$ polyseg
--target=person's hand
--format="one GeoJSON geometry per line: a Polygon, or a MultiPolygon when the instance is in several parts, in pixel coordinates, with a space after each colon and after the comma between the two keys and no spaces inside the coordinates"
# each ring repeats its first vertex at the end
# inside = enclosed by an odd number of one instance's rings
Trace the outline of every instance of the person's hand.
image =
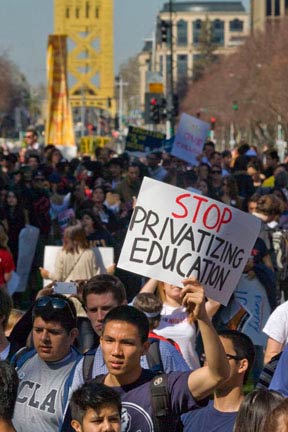
{"type": "Polygon", "coordinates": [[[207,318],[207,314],[205,308],[205,294],[203,286],[194,278],[187,278],[182,281],[184,287],[181,293],[182,303],[186,308],[188,316],[189,321],[192,322],[199,319],[207,318]]]}
{"type": "Polygon", "coordinates": [[[49,272],[48,270],[41,267],[39,269],[41,275],[43,279],[49,279],[49,272]]]}
{"type": "Polygon", "coordinates": [[[112,275],[114,275],[116,267],[116,264],[114,263],[106,267],[107,274],[112,275]]]}
{"type": "Polygon", "coordinates": [[[52,282],[44,287],[44,288],[39,291],[38,292],[36,296],[36,300],[41,297],[48,296],[49,296],[54,293],[54,286],[55,282],[52,282]]]}

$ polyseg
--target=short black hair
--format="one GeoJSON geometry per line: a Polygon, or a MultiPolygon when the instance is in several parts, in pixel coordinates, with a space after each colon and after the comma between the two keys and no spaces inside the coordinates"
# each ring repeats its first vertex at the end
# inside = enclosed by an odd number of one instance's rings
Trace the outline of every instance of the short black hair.
{"type": "Polygon", "coordinates": [[[48,301],[47,305],[39,307],[39,302],[42,297],[35,301],[34,306],[32,311],[33,323],[36,317],[42,318],[46,322],[52,321],[57,322],[66,330],[67,334],[74,328],[77,328],[77,314],[76,309],[72,300],[65,296],[61,294],[52,294],[47,297],[53,299],[62,299],[66,305],[62,308],[54,308],[52,303],[48,301]]]}
{"type": "Polygon", "coordinates": [[[111,405],[116,407],[120,418],[121,414],[121,399],[120,395],[113,389],[101,383],[98,383],[94,380],[90,381],[90,382],[83,385],[75,391],[73,393],[71,398],[70,403],[71,414],[72,420],[76,420],[82,425],[84,416],[89,408],[97,411],[103,407],[108,405],[109,406],[111,405]]]}
{"type": "Polygon", "coordinates": [[[142,343],[144,343],[148,340],[149,330],[149,323],[147,318],[145,314],[132,306],[123,305],[115,308],[108,312],[108,313],[104,319],[102,333],[104,333],[106,324],[112,321],[121,321],[126,322],[135,326],[138,330],[140,338],[142,343]]]}
{"type": "Polygon", "coordinates": [[[126,295],[126,291],[124,286],[120,279],[113,275],[103,274],[101,275],[97,275],[93,277],[88,281],[83,290],[83,301],[85,306],[87,303],[87,296],[90,294],[95,294],[97,295],[102,294],[111,293],[115,299],[118,305],[121,305],[127,299],[126,295]]]}
{"type": "Polygon", "coordinates": [[[238,356],[242,359],[248,359],[248,367],[245,373],[243,382],[245,383],[247,381],[249,373],[254,363],[255,357],[255,352],[254,345],[250,338],[245,334],[236,330],[223,330],[218,333],[218,335],[226,339],[231,340],[232,344],[237,356],[238,356]]]}
{"type": "Polygon", "coordinates": [[[13,416],[17,396],[17,392],[19,381],[17,373],[13,366],[6,361],[0,361],[0,419],[7,421],[11,421],[13,416]]]}

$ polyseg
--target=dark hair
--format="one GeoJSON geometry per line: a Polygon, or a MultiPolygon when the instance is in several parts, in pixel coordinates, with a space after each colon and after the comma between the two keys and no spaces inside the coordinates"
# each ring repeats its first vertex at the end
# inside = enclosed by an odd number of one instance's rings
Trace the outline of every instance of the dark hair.
{"type": "Polygon", "coordinates": [[[75,391],[73,393],[71,398],[70,403],[71,414],[72,420],[76,420],[82,425],[84,417],[88,409],[92,409],[96,411],[100,409],[104,406],[110,406],[112,405],[116,407],[120,418],[121,414],[121,398],[119,394],[113,389],[105,385],[93,380],[83,385],[75,391]]]}
{"type": "Polygon", "coordinates": [[[26,159],[28,163],[29,159],[33,158],[37,159],[37,161],[40,165],[40,159],[39,155],[35,152],[30,152],[32,153],[28,153],[27,159],[26,159]]]}
{"type": "Polygon", "coordinates": [[[283,400],[283,396],[279,393],[275,391],[271,391],[264,389],[259,389],[253,391],[245,396],[244,400],[243,400],[237,415],[234,427],[234,432],[262,432],[264,423],[267,416],[269,416],[271,411],[279,405],[283,400]]]}
{"type": "Polygon", "coordinates": [[[161,312],[163,305],[162,301],[155,294],[149,293],[139,293],[133,301],[133,306],[144,313],[148,319],[150,329],[156,328],[159,324],[161,316],[161,312]],[[156,316],[149,316],[150,313],[156,316]]]}
{"type": "Polygon", "coordinates": [[[268,216],[273,215],[277,216],[281,215],[284,210],[284,204],[281,200],[281,199],[276,196],[272,194],[268,194],[266,195],[260,196],[257,202],[256,212],[258,212],[264,215],[268,216]]]}
{"type": "Polygon", "coordinates": [[[18,385],[19,381],[17,373],[12,365],[5,361],[0,361],[0,419],[7,421],[11,421],[13,416],[15,404],[16,402],[18,385]]]}
{"type": "Polygon", "coordinates": [[[222,151],[222,158],[224,158],[230,156],[232,157],[232,154],[230,150],[226,150],[222,151]]]}
{"type": "Polygon", "coordinates": [[[267,156],[269,156],[273,159],[278,162],[279,160],[279,156],[277,150],[269,150],[265,152],[266,157],[267,156]]]}
{"type": "Polygon", "coordinates": [[[9,316],[13,307],[13,303],[11,298],[10,295],[6,292],[4,290],[0,289],[0,316],[1,318],[5,317],[4,321],[2,323],[4,330],[6,329],[8,322],[9,316]]]}
{"type": "Polygon", "coordinates": [[[113,275],[105,274],[97,275],[91,278],[87,283],[83,290],[83,301],[85,306],[87,303],[87,296],[90,294],[94,294],[98,295],[102,294],[111,293],[119,306],[127,299],[125,287],[119,278],[113,275]]]}
{"type": "Polygon", "coordinates": [[[107,232],[106,226],[105,228],[101,221],[101,219],[90,209],[89,208],[81,210],[80,215],[79,215],[81,219],[86,215],[90,217],[92,219],[93,223],[93,228],[96,230],[106,230],[107,232]]]}
{"type": "Polygon", "coordinates": [[[266,417],[266,420],[263,428],[263,432],[288,432],[288,398],[286,398],[275,408],[274,408],[271,413],[271,410],[269,416],[266,417]],[[285,427],[285,429],[282,428],[285,427]]]}
{"type": "Polygon", "coordinates": [[[65,302],[65,307],[61,308],[54,308],[50,301],[47,305],[39,307],[37,305],[41,298],[35,301],[34,306],[32,312],[33,322],[38,316],[46,322],[52,321],[57,322],[66,330],[67,334],[74,328],[77,328],[77,314],[76,309],[72,300],[65,296],[61,294],[52,294],[48,297],[52,299],[55,298],[61,299],[65,302]]]}
{"type": "Polygon", "coordinates": [[[149,323],[147,318],[145,314],[139,310],[131,306],[126,305],[122,305],[115,308],[108,312],[108,313],[104,319],[102,332],[105,333],[105,327],[108,322],[115,321],[119,321],[126,322],[135,326],[138,330],[140,338],[142,343],[146,342],[148,340],[149,328],[149,323]]]}
{"type": "Polygon", "coordinates": [[[254,345],[250,338],[245,334],[236,330],[223,330],[217,334],[223,338],[231,340],[232,344],[237,356],[238,356],[242,359],[248,359],[248,367],[245,373],[243,382],[245,383],[247,381],[249,373],[253,365],[255,358],[255,352],[254,345]]]}
{"type": "Polygon", "coordinates": [[[205,151],[205,149],[208,145],[209,146],[214,149],[215,149],[215,143],[212,141],[208,141],[206,142],[205,142],[203,150],[205,151]]]}
{"type": "Polygon", "coordinates": [[[63,250],[64,250],[71,253],[79,252],[79,248],[84,249],[89,249],[89,243],[87,239],[85,231],[80,222],[76,222],[76,223],[69,226],[65,229],[64,234],[63,250]],[[67,239],[71,240],[72,244],[71,246],[65,244],[65,239],[67,239]]]}
{"type": "Polygon", "coordinates": [[[26,129],[26,133],[29,132],[33,133],[34,137],[38,137],[38,132],[36,131],[37,130],[31,127],[30,127],[26,129]]]}

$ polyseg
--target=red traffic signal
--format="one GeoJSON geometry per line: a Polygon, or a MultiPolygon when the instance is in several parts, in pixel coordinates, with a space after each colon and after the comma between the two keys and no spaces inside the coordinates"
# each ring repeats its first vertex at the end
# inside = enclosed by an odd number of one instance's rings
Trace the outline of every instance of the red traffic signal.
{"type": "Polygon", "coordinates": [[[216,119],[215,117],[212,117],[210,118],[211,130],[214,130],[215,129],[216,119]]]}

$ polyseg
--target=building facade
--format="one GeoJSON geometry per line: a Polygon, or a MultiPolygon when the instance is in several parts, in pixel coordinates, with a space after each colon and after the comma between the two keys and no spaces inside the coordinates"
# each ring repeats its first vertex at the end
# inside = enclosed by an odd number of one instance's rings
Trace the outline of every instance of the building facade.
{"type": "Polygon", "coordinates": [[[251,25],[253,32],[258,30],[263,31],[267,24],[275,24],[281,18],[288,15],[288,0],[251,0],[251,25]]]}
{"type": "Polygon", "coordinates": [[[189,81],[193,76],[193,66],[195,62],[199,57],[199,38],[203,23],[208,19],[212,27],[213,37],[213,42],[216,47],[215,55],[225,55],[234,51],[236,47],[241,45],[250,32],[250,16],[245,9],[242,2],[228,1],[211,2],[207,1],[193,1],[189,2],[175,2],[165,3],[157,16],[158,28],[155,44],[150,43],[146,43],[142,52],[140,53],[139,58],[141,101],[142,108],[144,108],[145,99],[145,95],[149,90],[147,83],[147,75],[151,72],[158,72],[162,79],[164,90],[164,94],[168,94],[171,87],[171,68],[173,68],[173,86],[176,91],[179,90],[179,84],[189,81]],[[159,25],[172,22],[172,26],[168,28],[167,41],[163,42],[163,38],[159,37],[159,25]],[[171,35],[172,39],[173,66],[171,65],[171,35]]]}

